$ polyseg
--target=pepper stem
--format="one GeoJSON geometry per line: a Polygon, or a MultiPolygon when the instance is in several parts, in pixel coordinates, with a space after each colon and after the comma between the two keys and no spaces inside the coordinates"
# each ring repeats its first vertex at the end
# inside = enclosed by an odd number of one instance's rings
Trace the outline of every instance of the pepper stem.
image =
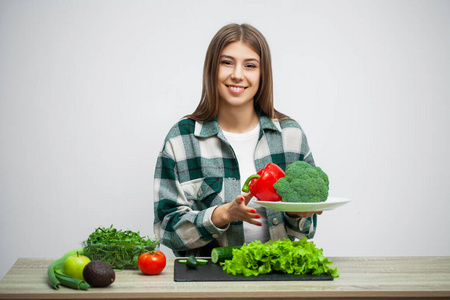
{"type": "Polygon", "coordinates": [[[256,178],[260,178],[261,176],[259,174],[255,174],[248,177],[243,186],[242,189],[243,192],[249,192],[249,184],[252,179],[256,178]]]}

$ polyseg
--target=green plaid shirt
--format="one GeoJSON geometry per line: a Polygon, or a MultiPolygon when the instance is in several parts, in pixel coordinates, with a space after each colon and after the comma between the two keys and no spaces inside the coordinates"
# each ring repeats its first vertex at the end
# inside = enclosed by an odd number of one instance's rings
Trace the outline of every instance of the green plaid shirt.
{"type": "MultiPolygon", "coordinates": [[[[212,247],[238,245],[244,244],[243,222],[239,221],[232,222],[225,230],[216,227],[211,221],[212,212],[217,206],[233,201],[237,195],[242,194],[241,189],[244,179],[240,179],[238,162],[232,148],[226,139],[216,120],[205,122],[197,122],[186,117],[173,126],[169,132],[157,160],[154,183],[154,230],[161,243],[172,249],[177,256],[210,256],[212,247]]],[[[259,140],[255,150],[255,170],[263,169],[268,163],[275,163],[285,170],[286,166],[298,160],[304,160],[313,165],[314,161],[308,145],[306,137],[298,123],[292,120],[280,122],[261,115],[259,140]]],[[[284,213],[266,209],[270,238],[274,240],[288,238],[292,240],[306,237],[313,238],[318,220],[316,214],[311,218],[291,218],[284,213]]]]}

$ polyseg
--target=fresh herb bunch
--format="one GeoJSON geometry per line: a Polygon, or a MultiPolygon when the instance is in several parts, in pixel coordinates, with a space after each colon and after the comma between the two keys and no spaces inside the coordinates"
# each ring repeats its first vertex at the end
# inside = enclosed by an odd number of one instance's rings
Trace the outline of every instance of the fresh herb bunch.
{"type": "Polygon", "coordinates": [[[123,231],[114,228],[112,224],[109,228],[101,227],[97,228],[94,232],[90,234],[87,240],[83,242],[83,253],[92,260],[100,260],[105,262],[117,269],[138,269],[138,258],[142,253],[154,250],[159,246],[159,241],[150,239],[148,236],[144,237],[141,237],[140,232],[134,232],[130,230],[123,231]]]}
{"type": "Polygon", "coordinates": [[[323,255],[323,250],[317,248],[313,242],[308,242],[306,237],[298,241],[292,241],[288,239],[275,241],[269,241],[264,244],[257,240],[248,244],[244,244],[240,249],[233,249],[233,258],[220,263],[226,272],[233,275],[256,276],[260,274],[265,274],[274,271],[298,275],[306,274],[319,275],[330,275],[334,277],[338,277],[337,269],[328,267],[333,263],[328,258],[323,255]]]}

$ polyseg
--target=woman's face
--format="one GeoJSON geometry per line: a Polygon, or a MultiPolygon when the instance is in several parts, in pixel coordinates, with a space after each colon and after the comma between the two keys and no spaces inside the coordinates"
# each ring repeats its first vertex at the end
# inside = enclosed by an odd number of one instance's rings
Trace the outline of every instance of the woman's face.
{"type": "Polygon", "coordinates": [[[221,105],[226,105],[239,106],[247,104],[253,105],[253,99],[258,90],[260,81],[260,57],[254,50],[242,42],[239,41],[228,44],[223,50],[221,54],[218,72],[218,88],[220,97],[221,105]]]}

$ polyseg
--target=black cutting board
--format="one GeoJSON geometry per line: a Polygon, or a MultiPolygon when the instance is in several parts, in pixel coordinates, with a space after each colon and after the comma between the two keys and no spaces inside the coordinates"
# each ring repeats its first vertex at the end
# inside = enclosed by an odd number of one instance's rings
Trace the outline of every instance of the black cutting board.
{"type": "Polygon", "coordinates": [[[217,281],[314,281],[333,280],[332,275],[298,275],[288,274],[280,272],[260,275],[256,276],[234,276],[226,273],[220,264],[214,264],[208,258],[208,264],[199,266],[197,269],[188,269],[185,264],[179,263],[177,258],[174,263],[174,281],[179,282],[217,281]]]}

